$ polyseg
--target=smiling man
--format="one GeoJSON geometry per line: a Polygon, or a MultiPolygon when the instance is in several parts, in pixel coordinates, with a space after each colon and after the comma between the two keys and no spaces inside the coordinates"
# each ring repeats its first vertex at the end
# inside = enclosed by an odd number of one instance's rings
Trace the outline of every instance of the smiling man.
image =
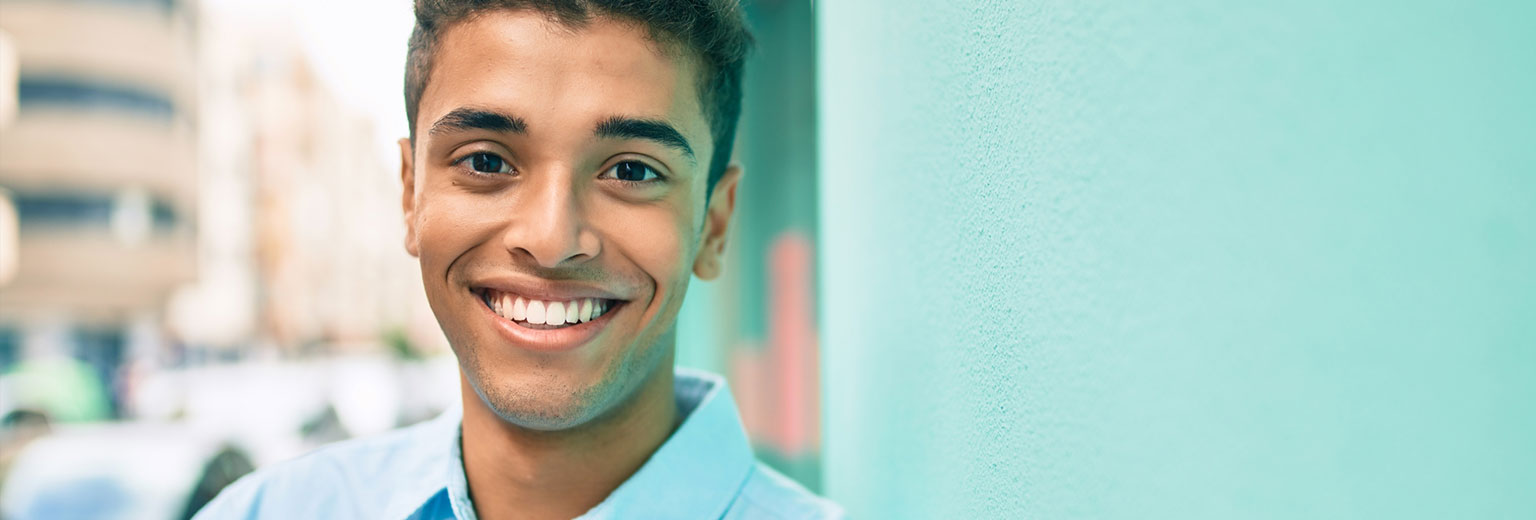
{"type": "Polygon", "coordinates": [[[432,421],[382,436],[345,442],[243,478],[201,511],[199,518],[775,518],[839,518],[841,509],[754,460],[728,389],[718,375],[673,369],[676,317],[691,276],[709,280],[718,275],[741,172],[729,159],[740,102],[740,74],[750,38],[735,0],[657,1],[490,1],[418,0],[404,87],[411,136],[400,141],[407,252],[419,259],[428,301],[460,362],[462,405],[432,421]]]}

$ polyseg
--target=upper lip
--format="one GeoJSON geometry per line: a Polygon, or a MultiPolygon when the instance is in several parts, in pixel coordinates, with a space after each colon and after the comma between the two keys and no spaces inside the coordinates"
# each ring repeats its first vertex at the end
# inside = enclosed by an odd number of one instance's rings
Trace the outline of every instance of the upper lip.
{"type": "Polygon", "coordinates": [[[513,294],[529,299],[549,301],[564,301],[585,298],[593,298],[613,300],[627,300],[621,296],[595,285],[573,281],[554,281],[531,277],[504,276],[477,280],[469,285],[472,290],[492,290],[513,294]]]}

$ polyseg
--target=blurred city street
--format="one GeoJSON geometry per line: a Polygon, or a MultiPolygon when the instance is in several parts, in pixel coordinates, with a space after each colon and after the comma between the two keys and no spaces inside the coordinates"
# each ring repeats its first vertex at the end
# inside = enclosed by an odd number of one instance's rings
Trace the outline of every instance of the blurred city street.
{"type": "MultiPolygon", "coordinates": [[[[414,266],[401,249],[391,142],[379,125],[397,124],[365,101],[338,99],[336,77],[324,78],[312,60],[319,47],[314,27],[324,12],[298,10],[298,4],[163,1],[97,2],[18,2],[0,4],[0,218],[0,441],[0,515],[9,518],[186,518],[229,481],[261,465],[298,455],[325,442],[378,432],[431,417],[456,400],[456,368],[423,304],[414,266]]],[[[409,11],[402,2],[392,27],[395,34],[409,30],[409,11]]]]}
{"type": "MultiPolygon", "coordinates": [[[[17,424],[14,408],[6,430],[5,485],[0,501],[7,518],[185,518],[227,483],[256,467],[298,456],[327,442],[379,432],[429,418],[456,400],[456,366],[450,356],[409,362],[377,357],[330,358],[299,362],[253,361],[147,373],[132,381],[131,419],[108,421],[60,421],[49,424],[17,424]]],[[[26,387],[23,370],[6,375],[7,390],[26,387]]],[[[89,395],[78,391],[55,392],[51,395],[89,395]]]]}

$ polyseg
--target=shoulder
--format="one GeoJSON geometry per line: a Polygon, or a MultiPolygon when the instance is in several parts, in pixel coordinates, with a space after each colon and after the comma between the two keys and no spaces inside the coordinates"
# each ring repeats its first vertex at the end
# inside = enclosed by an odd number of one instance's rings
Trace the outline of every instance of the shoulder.
{"type": "Polygon", "coordinates": [[[842,508],[835,503],[808,490],[798,483],[761,462],[757,462],[726,518],[737,519],[842,519],[847,516],[842,508]]]}
{"type": "Polygon", "coordinates": [[[434,446],[449,440],[433,434],[436,420],[378,435],[330,444],[300,457],[266,467],[247,475],[228,487],[197,514],[196,519],[319,518],[376,518],[386,516],[403,516],[411,510],[395,515],[391,512],[417,498],[417,507],[436,490],[428,488],[433,483],[441,484],[441,479],[433,480],[430,476],[446,474],[448,446],[434,446]]]}

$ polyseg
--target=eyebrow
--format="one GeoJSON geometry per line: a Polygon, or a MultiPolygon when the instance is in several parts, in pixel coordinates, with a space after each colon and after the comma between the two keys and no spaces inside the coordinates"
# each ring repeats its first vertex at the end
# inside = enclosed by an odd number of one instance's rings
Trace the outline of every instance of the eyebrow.
{"type": "Polygon", "coordinates": [[[428,133],[435,135],[453,131],[485,130],[503,133],[511,133],[522,134],[527,132],[527,126],[524,120],[512,115],[483,109],[467,108],[457,108],[434,122],[428,133]]]}
{"type": "Polygon", "coordinates": [[[600,138],[635,139],[649,140],[682,152],[691,161],[695,160],[694,151],[680,132],[664,120],[635,118],[620,116],[614,116],[600,122],[595,129],[594,134],[600,138]]]}

